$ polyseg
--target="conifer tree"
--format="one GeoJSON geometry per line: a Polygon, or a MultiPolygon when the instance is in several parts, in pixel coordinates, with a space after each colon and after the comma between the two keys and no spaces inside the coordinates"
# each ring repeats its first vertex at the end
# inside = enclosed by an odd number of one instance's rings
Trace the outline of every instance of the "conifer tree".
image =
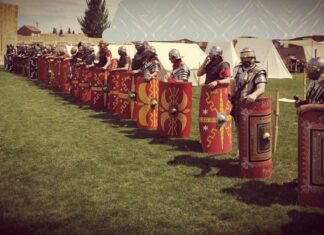
{"type": "Polygon", "coordinates": [[[84,17],[79,17],[77,18],[83,32],[85,34],[89,37],[93,37],[102,38],[102,34],[104,30],[110,27],[110,23],[108,20],[108,16],[109,14],[107,9],[106,8],[106,4],[105,0],[86,0],[87,6],[84,17]]]}

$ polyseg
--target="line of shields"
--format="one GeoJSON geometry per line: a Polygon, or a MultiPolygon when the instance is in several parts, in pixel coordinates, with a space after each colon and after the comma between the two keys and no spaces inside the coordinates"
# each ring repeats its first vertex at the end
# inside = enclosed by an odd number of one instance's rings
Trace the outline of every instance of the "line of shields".
{"type": "MultiPolygon", "coordinates": [[[[138,128],[156,131],[163,138],[188,138],[190,135],[192,119],[191,115],[192,103],[192,83],[169,83],[163,82],[158,78],[148,80],[129,71],[113,70],[117,65],[117,61],[113,60],[109,68],[105,70],[95,67],[89,68],[84,65],[71,66],[69,57],[56,57],[43,55],[38,57],[37,64],[37,77],[41,84],[55,90],[71,95],[81,103],[90,105],[94,110],[106,110],[122,120],[132,120],[137,123],[138,128]]],[[[203,152],[214,154],[225,154],[232,151],[232,129],[231,104],[228,98],[231,86],[221,86],[211,90],[207,86],[203,86],[201,92],[198,117],[201,143],[203,152]]],[[[247,178],[269,178],[272,172],[271,145],[269,135],[266,139],[262,138],[252,150],[246,148],[247,142],[239,146],[241,153],[241,161],[240,176],[247,178]],[[251,151],[253,152],[253,157],[249,156],[251,151]]],[[[271,99],[260,99],[254,105],[241,108],[246,115],[256,115],[260,118],[251,119],[247,124],[248,131],[239,133],[246,136],[239,138],[245,140],[250,138],[252,143],[262,133],[271,133],[271,99]],[[253,107],[259,107],[260,101],[263,107],[255,111],[253,107]],[[263,105],[266,101],[268,106],[263,105]],[[249,109],[250,113],[245,111],[249,109]]],[[[247,120],[240,120],[241,126],[247,120]]]]}
{"type": "MultiPolygon", "coordinates": [[[[139,128],[157,131],[162,138],[189,138],[191,129],[192,89],[191,83],[166,83],[157,78],[148,81],[142,77],[129,71],[112,70],[118,64],[115,59],[106,71],[99,68],[88,68],[84,65],[70,67],[69,58],[39,56],[37,62],[37,78],[44,85],[67,94],[71,94],[76,99],[84,104],[88,104],[94,109],[106,110],[114,114],[121,120],[134,120],[139,128]]],[[[240,177],[254,179],[265,179],[272,176],[272,123],[271,119],[272,111],[270,98],[260,98],[250,105],[241,101],[238,112],[239,138],[238,146],[240,154],[239,169],[240,177]]],[[[324,124],[323,106],[321,110],[308,104],[306,111],[299,111],[299,179],[298,198],[300,204],[319,206],[324,206],[324,177],[323,173],[324,151],[324,124]]],[[[202,86],[200,97],[198,118],[201,144],[203,152],[214,154],[225,154],[232,151],[232,129],[231,104],[228,98],[231,86],[221,86],[211,90],[206,86],[202,86]]],[[[14,60],[15,72],[27,76],[28,68],[28,59],[22,57],[14,60]]]]}
{"type": "Polygon", "coordinates": [[[30,64],[32,61],[31,57],[25,56],[11,55],[10,58],[13,62],[12,64],[12,68],[10,68],[10,71],[14,71],[16,73],[24,76],[29,78],[30,76],[30,68],[31,68],[30,64]]]}

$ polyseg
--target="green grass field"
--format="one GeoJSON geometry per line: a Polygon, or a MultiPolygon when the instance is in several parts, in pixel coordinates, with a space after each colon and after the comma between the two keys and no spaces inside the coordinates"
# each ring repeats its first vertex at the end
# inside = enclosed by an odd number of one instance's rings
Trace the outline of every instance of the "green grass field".
{"type": "MultiPolygon", "coordinates": [[[[231,154],[224,156],[208,155],[200,152],[198,125],[198,114],[199,88],[194,88],[193,110],[192,115],[193,119],[191,137],[185,140],[173,140],[161,139],[153,132],[136,129],[134,124],[127,122],[118,122],[110,113],[93,111],[88,107],[72,103],[69,97],[43,88],[38,84],[23,77],[7,73],[0,69],[0,234],[207,234],[324,234],[324,209],[296,206],[297,193],[293,184],[286,183],[297,177],[297,125],[296,111],[293,104],[280,103],[280,128],[278,150],[273,156],[273,177],[266,181],[245,180],[238,177],[238,162],[232,159],[236,151],[236,138],[234,138],[234,148],[231,154]]],[[[273,99],[276,88],[280,90],[280,96],[290,98],[294,95],[302,96],[302,75],[295,75],[293,80],[270,80],[267,92],[273,99]]]]}

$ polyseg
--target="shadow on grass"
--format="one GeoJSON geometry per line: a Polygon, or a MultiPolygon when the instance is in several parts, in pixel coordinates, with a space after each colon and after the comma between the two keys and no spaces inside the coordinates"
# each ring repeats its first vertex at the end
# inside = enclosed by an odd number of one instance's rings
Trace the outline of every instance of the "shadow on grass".
{"type": "Polygon", "coordinates": [[[82,109],[90,109],[89,105],[81,102],[75,97],[69,94],[67,94],[63,92],[52,90],[51,91],[49,87],[49,94],[55,97],[57,97],[57,99],[65,101],[66,102],[62,104],[65,105],[75,105],[82,109]]]}
{"type": "Polygon", "coordinates": [[[211,175],[212,176],[236,177],[239,177],[238,166],[238,162],[233,159],[216,159],[213,157],[209,156],[201,158],[199,157],[194,157],[190,155],[179,155],[174,158],[174,160],[171,160],[166,164],[174,166],[181,165],[200,168],[201,170],[202,171],[198,174],[193,176],[198,177],[202,177],[207,176],[207,175],[212,169],[213,168],[217,168],[219,169],[218,173],[211,175]]]}
{"type": "Polygon", "coordinates": [[[61,222],[49,221],[26,222],[12,220],[10,221],[1,219],[0,222],[0,234],[5,235],[12,235],[33,234],[37,232],[37,233],[42,234],[47,234],[65,226],[65,224],[61,222]]]}
{"type": "Polygon", "coordinates": [[[48,90],[48,94],[52,96],[56,97],[57,100],[64,101],[63,105],[72,105],[79,106],[80,109],[91,109],[89,105],[81,102],[76,98],[69,94],[67,94],[57,89],[56,90],[51,87],[50,85],[46,85],[42,83],[38,80],[28,80],[30,81],[29,84],[31,86],[36,86],[40,89],[44,90],[48,90]]]}
{"type": "MultiPolygon", "coordinates": [[[[111,124],[118,125],[118,121],[115,116],[115,115],[112,114],[107,112],[102,111],[94,110],[94,112],[98,112],[94,114],[89,116],[91,118],[100,119],[102,122],[111,124]]],[[[112,127],[114,127],[113,125],[112,127]]]]}
{"type": "Polygon", "coordinates": [[[297,201],[297,196],[296,185],[288,183],[289,184],[275,184],[277,183],[268,184],[263,181],[257,181],[253,180],[244,183],[240,185],[236,185],[236,187],[226,188],[221,191],[224,193],[229,194],[234,197],[238,200],[242,202],[247,204],[251,204],[263,206],[271,206],[272,204],[289,205],[295,205],[297,201]]]}
{"type": "MultiPolygon", "coordinates": [[[[185,139],[175,138],[164,138],[160,136],[156,130],[150,130],[135,128],[137,129],[126,130],[122,130],[119,132],[125,134],[126,137],[133,139],[153,139],[148,144],[165,145],[171,146],[174,147],[168,151],[172,151],[176,150],[183,151],[200,152],[202,151],[201,144],[196,140],[185,139]]],[[[134,123],[132,127],[137,127],[136,123],[134,123]]]]}
{"type": "Polygon", "coordinates": [[[113,224],[110,220],[124,216],[126,219],[128,212],[122,210],[114,211],[110,211],[102,217],[93,216],[93,217],[88,216],[86,212],[81,215],[77,214],[67,217],[63,215],[64,219],[54,219],[46,218],[47,216],[40,218],[30,218],[16,217],[16,219],[0,219],[0,235],[16,235],[39,234],[45,234],[49,235],[54,234],[95,234],[99,235],[114,234],[143,234],[142,230],[140,225],[133,225],[118,223],[120,224],[113,224]],[[81,219],[84,222],[80,222],[81,219]]]}
{"type": "MultiPolygon", "coordinates": [[[[150,130],[135,128],[137,129],[123,130],[122,130],[119,132],[125,134],[126,137],[133,139],[145,139],[156,138],[157,136],[157,132],[154,130],[150,130]]],[[[135,126],[136,127],[137,127],[136,123],[135,126]]]]}
{"type": "Polygon", "coordinates": [[[111,113],[110,113],[105,109],[95,109],[91,107],[89,103],[86,103],[82,102],[77,98],[72,96],[72,95],[56,90],[51,90],[51,87],[45,87],[42,89],[48,89],[50,95],[55,96],[58,100],[62,101],[63,100],[64,101],[63,105],[71,105],[78,106],[80,109],[85,110],[92,110],[95,114],[89,116],[89,117],[99,119],[101,119],[103,122],[126,127],[136,127],[136,126],[132,121],[124,120],[119,120],[116,116],[111,113]]]}
{"type": "Polygon", "coordinates": [[[183,151],[198,152],[202,152],[202,148],[201,145],[198,140],[184,139],[171,139],[159,137],[155,137],[157,138],[152,139],[151,144],[157,144],[173,146],[176,147],[169,150],[172,151],[176,150],[183,151]]]}
{"type": "Polygon", "coordinates": [[[177,150],[182,151],[202,152],[201,144],[198,141],[185,139],[169,139],[160,137],[156,131],[147,130],[143,129],[138,129],[136,122],[129,120],[120,120],[114,115],[110,113],[105,110],[96,110],[92,109],[89,105],[81,102],[76,98],[70,95],[57,90],[52,90],[51,86],[45,86],[40,82],[38,80],[34,80],[29,83],[30,86],[36,86],[42,89],[48,90],[48,94],[54,96],[57,100],[63,101],[63,105],[73,105],[77,106],[81,109],[87,110],[91,109],[96,112],[95,114],[88,116],[92,118],[101,119],[105,123],[113,124],[113,128],[124,127],[129,127],[134,129],[125,131],[123,130],[119,132],[126,134],[127,137],[134,139],[153,139],[148,143],[153,144],[167,145],[175,147],[169,150],[172,151],[177,150]]]}
{"type": "MultiPolygon", "coordinates": [[[[97,113],[93,115],[90,115],[89,117],[98,119],[102,120],[102,122],[106,123],[113,124],[113,128],[125,127],[132,128],[137,128],[137,123],[131,120],[120,120],[117,116],[117,115],[111,113],[105,110],[92,110],[97,113]]],[[[120,133],[130,133],[127,131],[120,131],[120,133]]],[[[91,107],[90,108],[91,110],[91,107]]]]}
{"type": "Polygon", "coordinates": [[[285,234],[303,235],[308,234],[323,234],[324,232],[324,216],[323,214],[315,213],[310,213],[301,211],[293,210],[292,210],[288,212],[289,219],[290,218],[291,218],[291,222],[282,226],[281,229],[284,235],[285,234]]]}
{"type": "Polygon", "coordinates": [[[45,90],[49,90],[50,92],[51,88],[51,87],[40,82],[39,80],[35,79],[31,80],[26,78],[26,79],[29,83],[27,84],[31,86],[36,86],[40,89],[45,90]]]}
{"type": "Polygon", "coordinates": [[[100,119],[104,122],[106,123],[110,123],[124,127],[137,127],[136,122],[129,120],[119,120],[115,114],[114,116],[111,112],[110,114],[106,109],[94,109],[89,105],[91,104],[86,104],[69,94],[67,94],[58,90],[53,90],[51,86],[47,86],[43,84],[37,80],[30,80],[29,86],[36,86],[40,89],[48,90],[48,94],[55,97],[57,100],[65,102],[62,104],[65,105],[72,105],[77,106],[81,109],[86,110],[93,110],[96,114],[89,116],[92,118],[100,119]]]}

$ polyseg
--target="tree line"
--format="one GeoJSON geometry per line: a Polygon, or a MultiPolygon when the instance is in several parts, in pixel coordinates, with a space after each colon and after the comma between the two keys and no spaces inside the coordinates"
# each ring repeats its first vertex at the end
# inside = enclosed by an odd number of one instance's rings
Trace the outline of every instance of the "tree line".
{"type": "MultiPolygon", "coordinates": [[[[52,34],[57,34],[62,35],[63,34],[63,30],[61,29],[60,28],[59,33],[56,27],[53,27],[52,34]]],[[[75,31],[73,30],[71,31],[70,27],[69,27],[66,33],[69,34],[75,34],[75,31]]]]}
{"type": "MultiPolygon", "coordinates": [[[[89,37],[102,38],[102,32],[111,26],[110,20],[109,22],[108,18],[109,14],[108,9],[106,9],[106,1],[104,0],[86,0],[87,8],[84,13],[84,16],[78,17],[77,18],[78,21],[81,26],[81,29],[83,33],[89,37]]],[[[52,33],[54,34],[63,35],[63,31],[62,28],[58,31],[57,27],[53,27],[52,33]]],[[[74,30],[71,31],[71,28],[69,27],[66,33],[69,34],[75,34],[74,30]]]]}

